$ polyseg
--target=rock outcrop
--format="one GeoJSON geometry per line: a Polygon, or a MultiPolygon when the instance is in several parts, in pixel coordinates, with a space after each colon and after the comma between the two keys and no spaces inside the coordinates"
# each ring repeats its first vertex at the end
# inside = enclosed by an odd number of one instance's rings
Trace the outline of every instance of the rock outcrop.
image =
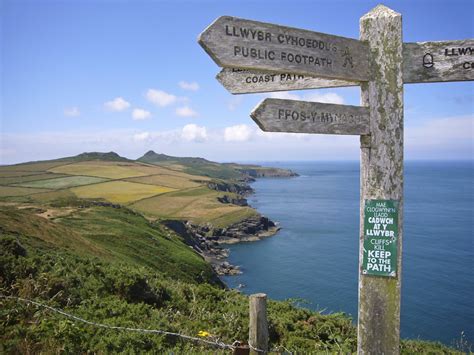
{"type": "Polygon", "coordinates": [[[252,193],[253,193],[253,189],[248,185],[245,183],[240,184],[238,183],[228,182],[224,182],[212,181],[207,184],[208,188],[218,191],[223,192],[228,192],[237,194],[242,196],[246,196],[252,193]]]}
{"type": "Polygon", "coordinates": [[[232,204],[240,206],[248,206],[248,203],[246,199],[242,197],[232,197],[228,195],[225,195],[221,197],[217,197],[217,200],[222,203],[227,204],[232,204]]]}
{"type": "Polygon", "coordinates": [[[274,234],[280,229],[277,225],[266,217],[258,215],[242,221],[223,229],[215,228],[210,224],[200,225],[195,225],[189,222],[174,220],[170,220],[162,221],[161,223],[181,236],[184,242],[191,247],[206,260],[210,262],[215,271],[219,275],[235,275],[241,273],[239,267],[232,265],[226,260],[229,254],[229,250],[222,247],[223,244],[229,244],[247,241],[256,241],[274,234]]]}

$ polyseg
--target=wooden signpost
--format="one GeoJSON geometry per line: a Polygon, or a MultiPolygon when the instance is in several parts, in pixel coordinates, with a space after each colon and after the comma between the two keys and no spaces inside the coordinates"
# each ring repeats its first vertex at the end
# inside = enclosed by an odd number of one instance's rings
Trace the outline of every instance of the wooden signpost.
{"type": "Polygon", "coordinates": [[[251,116],[263,131],[284,132],[359,135],[361,144],[360,196],[358,350],[358,354],[398,354],[400,345],[400,298],[403,230],[403,83],[418,83],[474,80],[474,40],[413,43],[403,44],[401,15],[380,4],[360,19],[360,40],[352,39],[231,17],[220,17],[200,35],[199,42],[217,64],[224,68],[217,78],[230,92],[235,94],[287,90],[361,85],[361,107],[289,100],[266,99],[252,111],[251,116]]]}

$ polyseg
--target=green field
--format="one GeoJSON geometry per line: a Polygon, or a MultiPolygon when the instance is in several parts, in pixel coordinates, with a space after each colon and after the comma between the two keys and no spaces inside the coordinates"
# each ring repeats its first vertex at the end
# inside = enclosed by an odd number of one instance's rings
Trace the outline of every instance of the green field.
{"type": "Polygon", "coordinates": [[[57,189],[62,189],[72,187],[97,183],[102,182],[108,179],[86,176],[69,176],[67,177],[61,177],[52,179],[40,180],[25,182],[20,184],[16,184],[15,186],[30,187],[34,188],[57,189]]]}
{"type": "MultiPolygon", "coordinates": [[[[8,174],[4,172],[0,172],[0,185],[8,185],[21,184],[26,182],[56,178],[64,177],[68,175],[49,173],[37,172],[31,175],[20,175],[12,177],[8,177],[8,174]]],[[[23,172],[11,172],[14,173],[20,174],[23,172]]]]}
{"type": "Polygon", "coordinates": [[[168,187],[135,183],[122,181],[113,181],[97,184],[72,188],[71,191],[80,198],[93,199],[102,199],[116,203],[127,203],[176,190],[168,187]]]}

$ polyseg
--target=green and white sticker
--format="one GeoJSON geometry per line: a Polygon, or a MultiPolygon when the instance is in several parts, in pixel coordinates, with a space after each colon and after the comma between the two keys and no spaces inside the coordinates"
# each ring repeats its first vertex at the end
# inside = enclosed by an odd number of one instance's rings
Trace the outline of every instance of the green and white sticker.
{"type": "Polygon", "coordinates": [[[397,276],[398,230],[398,201],[390,200],[365,200],[364,215],[364,236],[362,273],[365,275],[370,275],[394,277],[397,276]]]}

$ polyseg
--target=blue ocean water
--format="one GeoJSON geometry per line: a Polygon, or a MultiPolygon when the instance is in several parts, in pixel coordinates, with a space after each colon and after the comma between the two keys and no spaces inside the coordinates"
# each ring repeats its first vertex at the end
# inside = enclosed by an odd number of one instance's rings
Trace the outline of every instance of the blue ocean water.
{"type": "MultiPolygon", "coordinates": [[[[249,198],[250,204],[272,220],[280,222],[282,229],[276,236],[257,242],[232,245],[229,261],[233,264],[241,265],[243,275],[226,277],[224,281],[232,288],[244,283],[243,293],[265,292],[273,299],[301,298],[308,302],[303,306],[329,313],[342,311],[357,319],[359,194],[359,162],[298,162],[259,164],[289,168],[299,173],[300,177],[285,179],[260,179],[252,185],[256,193],[249,198]]],[[[474,164],[470,162],[405,162],[405,229],[403,247],[401,326],[402,337],[436,340],[449,344],[460,338],[462,330],[472,344],[474,337],[474,213],[474,164]]]]}

